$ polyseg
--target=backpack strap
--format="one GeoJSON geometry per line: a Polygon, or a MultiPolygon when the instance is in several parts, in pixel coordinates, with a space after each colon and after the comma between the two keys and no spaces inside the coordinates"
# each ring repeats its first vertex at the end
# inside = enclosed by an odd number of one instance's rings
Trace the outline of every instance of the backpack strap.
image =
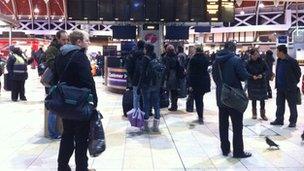
{"type": "Polygon", "coordinates": [[[62,75],[61,75],[59,80],[58,83],[60,83],[64,75],[67,70],[67,69],[69,66],[76,53],[80,51],[79,50],[75,50],[71,55],[71,56],[68,62],[65,67],[63,72],[62,75]]]}

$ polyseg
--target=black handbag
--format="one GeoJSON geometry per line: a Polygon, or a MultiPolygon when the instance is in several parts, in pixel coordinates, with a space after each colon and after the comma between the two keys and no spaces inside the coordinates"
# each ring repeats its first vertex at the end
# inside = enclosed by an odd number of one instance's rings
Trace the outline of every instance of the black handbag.
{"type": "Polygon", "coordinates": [[[232,108],[242,113],[243,113],[246,111],[248,104],[249,101],[244,91],[244,90],[237,88],[232,87],[225,83],[224,83],[222,74],[220,66],[218,65],[219,70],[220,78],[222,82],[221,97],[221,103],[228,107],[232,108]]]}
{"type": "Polygon", "coordinates": [[[63,119],[78,120],[83,121],[90,120],[92,112],[94,108],[93,103],[93,97],[90,90],[86,88],[80,88],[72,86],[67,85],[65,82],[61,82],[62,78],[73,58],[73,54],[72,56],[65,68],[63,73],[61,76],[57,85],[51,88],[49,93],[45,99],[45,105],[46,109],[56,114],[62,118],[63,119]]]}
{"type": "Polygon", "coordinates": [[[90,123],[90,128],[89,141],[88,150],[89,148],[89,153],[92,157],[96,157],[100,155],[101,153],[105,151],[106,148],[105,135],[103,127],[101,120],[103,117],[99,111],[95,110],[94,109],[90,123]]]}
{"type": "Polygon", "coordinates": [[[301,93],[300,89],[301,88],[297,87],[297,105],[301,105],[302,104],[301,95],[302,97],[301,93]]]}

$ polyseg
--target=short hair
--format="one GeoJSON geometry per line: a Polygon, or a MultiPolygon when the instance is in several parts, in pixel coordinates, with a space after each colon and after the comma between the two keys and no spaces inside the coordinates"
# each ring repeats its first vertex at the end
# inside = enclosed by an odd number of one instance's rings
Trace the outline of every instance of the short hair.
{"type": "Polygon", "coordinates": [[[225,43],[224,48],[225,49],[229,51],[235,52],[236,50],[236,46],[237,42],[235,41],[229,41],[225,43]]]}
{"type": "Polygon", "coordinates": [[[61,34],[65,33],[66,34],[68,33],[64,30],[59,30],[56,34],[56,39],[60,39],[61,38],[61,34]]]}
{"type": "Polygon", "coordinates": [[[137,43],[137,48],[140,49],[144,49],[145,45],[145,42],[143,40],[139,40],[137,43]]]}
{"type": "Polygon", "coordinates": [[[153,53],[154,51],[154,45],[149,43],[147,43],[146,45],[145,43],[145,48],[148,54],[149,53],[153,53]]]}
{"type": "Polygon", "coordinates": [[[173,45],[169,44],[166,46],[166,52],[170,54],[174,54],[175,53],[175,49],[173,45]]]}
{"type": "Polygon", "coordinates": [[[287,54],[287,49],[286,45],[279,45],[277,48],[278,51],[283,53],[286,54],[287,54]]]}
{"type": "Polygon", "coordinates": [[[178,48],[177,49],[179,53],[180,53],[184,52],[184,48],[180,45],[176,47],[178,48]]]}
{"type": "Polygon", "coordinates": [[[85,37],[85,36],[89,36],[86,34],[88,34],[87,32],[80,30],[76,30],[74,31],[71,33],[70,33],[69,37],[71,44],[75,45],[78,40],[82,40],[83,41],[85,37]]]}
{"type": "Polygon", "coordinates": [[[198,46],[197,48],[196,46],[196,53],[203,53],[204,51],[202,46],[198,46]]]}
{"type": "Polygon", "coordinates": [[[253,48],[251,49],[250,49],[249,53],[251,54],[249,55],[254,55],[255,52],[258,52],[259,53],[258,49],[254,48],[253,48]]]}

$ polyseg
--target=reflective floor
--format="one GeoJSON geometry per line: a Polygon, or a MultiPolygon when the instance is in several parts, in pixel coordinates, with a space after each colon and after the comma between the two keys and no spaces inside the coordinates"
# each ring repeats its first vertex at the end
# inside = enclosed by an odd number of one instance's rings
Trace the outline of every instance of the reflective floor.
{"type": "MultiPolygon", "coordinates": [[[[122,109],[121,104],[122,96],[108,92],[102,84],[102,78],[95,77],[99,99],[99,109],[104,117],[103,122],[106,132],[107,149],[100,157],[88,159],[90,167],[99,170],[179,170],[300,170],[304,170],[304,148],[300,136],[304,128],[304,105],[298,106],[299,120],[297,127],[292,129],[287,127],[289,114],[289,109],[286,110],[285,125],[281,127],[270,126],[268,122],[251,119],[251,104],[244,116],[244,133],[245,149],[253,153],[253,157],[240,160],[229,157],[222,157],[219,145],[217,108],[215,98],[214,85],[211,92],[204,96],[205,106],[204,125],[196,125],[191,122],[196,119],[196,113],[185,113],[185,99],[179,100],[179,111],[175,112],[162,111],[161,126],[161,134],[142,134],[135,128],[130,127],[129,122],[122,117],[122,109]],[[280,150],[270,150],[265,142],[265,136],[268,136],[280,145],[280,150]]],[[[43,101],[44,97],[44,89],[40,83],[36,71],[30,69],[29,78],[26,82],[26,94],[28,101],[14,103],[10,102],[10,93],[2,90],[0,98],[0,171],[19,170],[42,171],[56,170],[59,141],[53,141],[43,137],[44,111],[43,101]]],[[[266,114],[272,122],[276,110],[274,98],[266,102],[266,114]]],[[[71,158],[70,165],[75,169],[74,158],[71,158]]]]}

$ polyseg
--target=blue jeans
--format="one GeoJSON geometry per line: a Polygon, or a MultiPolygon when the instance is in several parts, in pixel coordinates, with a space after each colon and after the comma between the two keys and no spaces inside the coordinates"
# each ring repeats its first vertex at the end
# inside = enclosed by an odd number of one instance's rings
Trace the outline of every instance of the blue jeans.
{"type": "Polygon", "coordinates": [[[50,112],[49,111],[48,120],[48,127],[49,137],[53,139],[59,138],[57,137],[60,136],[59,130],[58,132],[56,125],[57,127],[57,117],[54,113],[50,112]]]}
{"type": "Polygon", "coordinates": [[[133,86],[133,108],[135,109],[140,108],[140,96],[137,92],[138,88],[137,86],[133,86]]]}
{"type": "Polygon", "coordinates": [[[160,88],[158,87],[150,87],[148,88],[144,88],[142,89],[143,99],[143,106],[145,114],[144,119],[149,119],[149,115],[151,111],[148,109],[154,108],[155,115],[154,116],[155,119],[159,119],[160,117],[160,88]]]}

